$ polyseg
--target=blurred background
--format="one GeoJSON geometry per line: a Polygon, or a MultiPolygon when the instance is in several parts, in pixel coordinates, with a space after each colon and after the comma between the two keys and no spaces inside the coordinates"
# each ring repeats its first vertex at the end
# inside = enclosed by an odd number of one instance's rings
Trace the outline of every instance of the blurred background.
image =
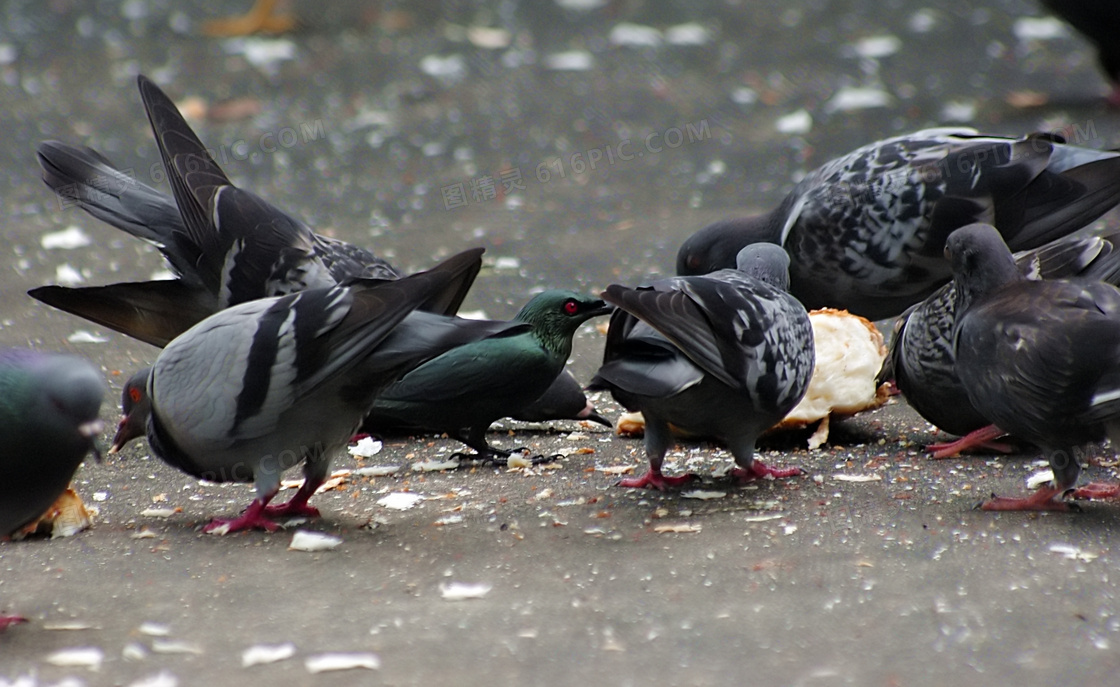
{"type": "Polygon", "coordinates": [[[591,0],[392,2],[287,0],[276,8],[296,17],[296,28],[274,35],[212,36],[207,22],[249,9],[250,2],[28,0],[4,3],[0,16],[0,194],[4,301],[0,342],[7,345],[86,346],[67,340],[80,328],[132,358],[150,356],[151,349],[20,297],[27,288],[50,282],[94,284],[146,278],[164,268],[155,250],[61,203],[41,183],[33,149],[44,138],[92,146],[144,183],[168,189],[135,85],[137,72],[151,76],[177,102],[230,177],[326,233],[368,246],[408,270],[421,269],[438,257],[471,245],[485,245],[489,265],[465,307],[508,318],[535,290],[553,286],[598,290],[613,281],[631,283],[672,270],[677,245],[689,234],[717,217],[771,209],[807,170],[870,141],[930,126],[967,126],[1012,136],[1039,129],[1063,132],[1082,146],[1111,147],[1120,143],[1120,114],[1104,103],[1108,87],[1091,46],[1033,0],[991,0],[975,3],[849,0],[662,2],[591,0]],[[74,240],[43,243],[43,237],[74,227],[74,240]]]}

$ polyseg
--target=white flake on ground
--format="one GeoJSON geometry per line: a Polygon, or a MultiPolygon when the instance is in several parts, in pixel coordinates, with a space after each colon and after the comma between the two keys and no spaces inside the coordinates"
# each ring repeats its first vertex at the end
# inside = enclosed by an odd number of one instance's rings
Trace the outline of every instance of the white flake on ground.
{"type": "Polygon", "coordinates": [[[55,282],[64,286],[72,286],[80,283],[84,281],[84,277],[75,268],[68,264],[63,264],[56,267],[55,282]]]}
{"type": "Polygon", "coordinates": [[[370,466],[353,470],[353,474],[360,476],[375,477],[386,476],[396,474],[401,470],[401,466],[370,466]]]}
{"type": "Polygon", "coordinates": [[[77,647],[58,650],[48,655],[44,660],[49,664],[60,667],[76,667],[87,668],[91,670],[98,670],[104,658],[104,653],[100,648],[92,647],[77,647]]]}
{"type": "Polygon", "coordinates": [[[364,437],[347,449],[349,454],[357,457],[368,458],[378,454],[383,449],[383,443],[370,437],[364,437]]]}
{"type": "Polygon", "coordinates": [[[67,341],[71,343],[105,343],[109,341],[107,337],[96,335],[86,330],[77,330],[68,336],[67,341]]]}
{"type": "Polygon", "coordinates": [[[243,650],[242,659],[242,668],[273,663],[288,659],[296,654],[296,646],[289,642],[284,644],[272,645],[255,645],[243,650]]]}
{"type": "Polygon", "coordinates": [[[480,599],[486,596],[492,590],[492,585],[485,583],[476,583],[476,584],[457,582],[451,582],[440,585],[440,592],[443,599],[450,601],[458,601],[476,599],[480,599]]]}
{"type": "Polygon", "coordinates": [[[853,52],[858,56],[862,58],[873,59],[878,59],[892,55],[901,49],[902,43],[898,37],[891,35],[882,35],[880,36],[872,36],[864,38],[856,42],[852,47],[853,52]]]}
{"type": "Polygon", "coordinates": [[[137,632],[146,636],[159,637],[165,637],[171,635],[171,629],[168,625],[152,622],[144,622],[137,628],[137,632]]]}
{"type": "Polygon", "coordinates": [[[312,552],[330,550],[335,548],[340,545],[343,541],[340,537],[318,532],[301,530],[297,530],[294,534],[288,549],[292,550],[312,552]]]}
{"type": "Polygon", "coordinates": [[[544,64],[546,68],[557,71],[587,71],[593,66],[594,62],[592,55],[586,51],[575,50],[551,54],[545,57],[544,64]]]}
{"type": "Polygon", "coordinates": [[[710,31],[701,24],[692,22],[669,27],[665,32],[665,40],[668,44],[678,46],[697,46],[706,44],[710,42],[712,37],[710,31]]]}
{"type": "Polygon", "coordinates": [[[790,134],[806,134],[812,129],[812,117],[806,109],[801,109],[779,118],[774,125],[779,133],[790,134]]]}
{"type": "Polygon", "coordinates": [[[838,481],[861,483],[861,482],[882,481],[882,476],[877,474],[834,474],[832,478],[838,481]]]}
{"type": "Polygon", "coordinates": [[[1045,17],[1021,17],[1014,22],[1012,29],[1015,36],[1020,40],[1051,40],[1068,36],[1068,30],[1062,21],[1055,17],[1047,16],[1045,17]]]}
{"type": "Polygon", "coordinates": [[[176,687],[180,684],[178,678],[167,670],[162,670],[154,675],[144,677],[129,683],[129,687],[176,687]]]}
{"type": "Polygon", "coordinates": [[[890,105],[893,101],[893,97],[883,89],[872,87],[842,87],[833,96],[824,106],[825,112],[843,112],[883,107],[890,105]]]}
{"type": "Polygon", "coordinates": [[[380,668],[380,659],[373,653],[328,653],[309,657],[305,661],[305,667],[310,673],[317,674],[317,673],[361,668],[375,670],[380,668]]]}
{"type": "Polygon", "coordinates": [[[724,498],[727,494],[726,492],[718,491],[694,490],[689,491],[685,491],[680,494],[680,498],[685,498],[705,500],[724,498]]]}
{"type": "Polygon", "coordinates": [[[633,47],[656,47],[662,43],[662,32],[654,27],[627,22],[623,22],[613,27],[609,33],[608,40],[615,45],[633,47]]]}
{"type": "Polygon", "coordinates": [[[376,502],[380,506],[394,510],[407,510],[413,508],[425,499],[422,495],[410,492],[393,492],[381,498],[376,502]]]}
{"type": "Polygon", "coordinates": [[[57,249],[69,250],[89,246],[92,242],[91,238],[78,226],[73,225],[63,230],[42,235],[40,242],[42,248],[48,250],[57,249]]]}

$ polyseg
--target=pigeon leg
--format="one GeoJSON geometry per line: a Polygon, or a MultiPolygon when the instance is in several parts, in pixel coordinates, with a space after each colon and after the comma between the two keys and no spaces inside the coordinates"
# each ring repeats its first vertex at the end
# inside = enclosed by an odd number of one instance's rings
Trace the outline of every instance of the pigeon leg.
{"type": "Polygon", "coordinates": [[[617,486],[628,488],[650,488],[662,491],[682,486],[698,478],[695,474],[690,473],[673,477],[667,477],[662,474],[663,457],[673,442],[668,423],[658,418],[646,417],[645,438],[645,446],[650,465],[648,471],[640,477],[623,479],[617,482],[617,486]]]}
{"type": "Polygon", "coordinates": [[[931,453],[930,458],[935,460],[953,457],[964,451],[977,448],[982,448],[1004,453],[1011,453],[1014,449],[1006,444],[993,441],[1007,434],[994,425],[988,425],[951,442],[929,444],[925,449],[931,453]]]}
{"type": "Polygon", "coordinates": [[[325,481],[329,467],[329,461],[320,459],[316,460],[308,459],[304,466],[305,479],[296,493],[289,501],[281,505],[274,505],[266,506],[263,510],[263,514],[268,517],[320,517],[320,512],[316,507],[308,505],[308,501],[325,481]]]}
{"type": "Polygon", "coordinates": [[[732,469],[730,473],[732,477],[737,479],[740,484],[745,484],[760,479],[777,479],[797,476],[803,474],[803,470],[797,467],[783,468],[776,468],[768,466],[754,459],[748,468],[737,467],[732,469]]]}
{"type": "Polygon", "coordinates": [[[979,505],[980,510],[997,511],[1069,511],[1074,509],[1071,505],[1061,500],[1061,496],[1067,490],[1050,485],[1044,485],[1028,497],[1001,497],[995,496],[979,505]]]}
{"type": "Polygon", "coordinates": [[[1114,499],[1120,497],[1120,483],[1092,482],[1072,492],[1072,497],[1076,499],[1114,499]]]}
{"type": "Polygon", "coordinates": [[[28,622],[25,618],[15,615],[0,615],[0,631],[2,631],[10,625],[28,622]]]}
{"type": "Polygon", "coordinates": [[[272,532],[279,530],[279,525],[267,517],[265,512],[268,504],[278,492],[280,478],[279,474],[265,476],[258,473],[256,489],[258,495],[239,517],[231,519],[215,518],[203,528],[203,532],[219,535],[246,529],[259,528],[272,532]]]}

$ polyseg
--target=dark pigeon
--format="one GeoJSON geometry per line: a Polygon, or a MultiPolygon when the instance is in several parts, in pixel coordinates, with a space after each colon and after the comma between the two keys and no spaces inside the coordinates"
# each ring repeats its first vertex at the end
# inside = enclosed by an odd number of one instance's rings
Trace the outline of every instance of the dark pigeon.
{"type": "Polygon", "coordinates": [[[613,423],[601,415],[585,395],[581,386],[571,373],[565,370],[555,380],[544,394],[531,404],[520,409],[510,416],[515,420],[534,423],[549,422],[556,419],[594,422],[607,427],[613,427],[613,423]]]}
{"type": "Polygon", "coordinates": [[[1120,33],[1120,5],[1114,0],[1042,0],[1042,4],[1049,10],[1067,22],[1093,43],[1097,50],[1099,65],[1113,87],[1107,100],[1112,107],[1120,107],[1120,44],[1116,41],[1120,33]]]}
{"type": "MultiPolygon", "coordinates": [[[[921,303],[908,309],[897,321],[882,379],[891,378],[910,404],[923,418],[943,431],[963,437],[959,440],[927,447],[935,458],[945,458],[974,447],[1007,448],[991,442],[1005,433],[995,427],[971,404],[956,372],[952,350],[952,333],[955,317],[955,285],[951,281],[921,303]]],[[[1120,233],[1106,236],[1078,236],[1064,237],[1037,249],[1016,253],[1015,258],[1020,274],[1029,279],[1083,278],[1115,283],[1120,282],[1120,233]]]]}
{"type": "Polygon", "coordinates": [[[799,468],[775,469],[753,459],[755,440],[796,406],[807,389],[814,365],[813,333],[806,309],[787,292],[789,255],[773,244],[756,244],[741,251],[737,270],[721,270],[706,276],[667,278],[636,289],[613,285],[604,293],[604,300],[619,307],[612,316],[602,365],[588,388],[609,389],[616,400],[629,410],[641,411],[645,418],[645,447],[651,468],[641,478],[621,480],[620,486],[665,489],[693,480],[693,475],[668,477],[661,474],[664,455],[673,442],[669,424],[693,434],[718,438],[730,448],[738,467],[731,473],[741,482],[767,477],[785,477],[800,474],[799,468]]]}
{"type": "Polygon", "coordinates": [[[197,477],[215,481],[253,481],[258,496],[241,516],[230,520],[215,519],[204,530],[219,533],[254,527],[275,530],[274,516],[317,515],[318,511],[306,503],[327,476],[332,451],[346,443],[371,407],[377,394],[416,364],[475,338],[506,329],[506,323],[473,322],[474,334],[463,325],[441,326],[448,318],[414,310],[444,289],[455,288],[460,275],[477,269],[482,249],[474,249],[450,258],[433,269],[394,281],[370,280],[247,302],[218,312],[167,344],[149,370],[142,371],[125,385],[124,416],[114,441],[114,451],[133,437],[142,420],[153,453],[171,465],[197,477]],[[305,479],[299,491],[283,506],[268,506],[279,489],[281,472],[302,463],[305,479]],[[445,335],[433,336],[432,322],[445,335]]]}
{"type": "MultiPolygon", "coordinates": [[[[1080,471],[1079,453],[1085,444],[1103,441],[1106,436],[1120,442],[1120,288],[1093,280],[1032,280],[1023,276],[997,230],[987,225],[974,225],[957,230],[948,240],[946,250],[951,259],[956,287],[956,321],[953,344],[957,373],[973,406],[1000,428],[1041,448],[1053,472],[1054,480],[1031,495],[1019,498],[994,497],[981,505],[985,510],[1069,510],[1062,496],[1075,487],[1080,471]]],[[[1083,496],[1116,496],[1120,486],[1089,487],[1083,496]]]]}
{"type": "MultiPolygon", "coordinates": [[[[62,198],[101,220],[158,246],[177,279],[74,288],[52,285],[32,289],[29,294],[40,301],[159,347],[218,310],[257,298],[283,295],[309,288],[329,286],[358,278],[396,279],[401,275],[390,263],[357,246],[314,233],[310,227],[252,193],[233,185],[165,93],[142,75],[138,79],[142,97],[175,197],[171,198],[121,172],[95,150],[53,142],[41,143],[38,152],[44,180],[62,198]]],[[[469,280],[460,291],[448,290],[419,309],[449,315],[456,313],[470,286],[469,280]]],[[[564,408],[551,415],[551,408],[534,402],[519,411],[545,420],[568,419],[564,408]]]]}
{"type": "Polygon", "coordinates": [[[76,356],[17,349],[0,350],[0,503],[0,539],[4,539],[41,516],[65,490],[84,457],[91,452],[98,456],[94,440],[103,428],[99,413],[104,391],[102,375],[86,360],[76,356]]]}
{"type": "Polygon", "coordinates": [[[947,235],[958,227],[981,221],[995,224],[1014,251],[1034,248],[1077,230],[1120,203],[1120,153],[1098,151],[1068,145],[1058,136],[1038,133],[1019,139],[980,135],[972,129],[929,129],[873,143],[828,163],[806,176],[774,211],[764,215],[720,221],[698,231],[684,242],[677,256],[677,274],[696,275],[734,266],[737,252],[749,243],[768,242],[783,246],[790,255],[791,293],[810,309],[826,307],[845,309],[873,320],[894,316],[928,296],[952,277],[942,254],[947,235]]]}
{"type": "Polygon", "coordinates": [[[490,425],[500,418],[510,416],[542,396],[559,376],[571,352],[573,335],[578,327],[592,317],[610,312],[601,300],[570,291],[548,290],[532,298],[510,322],[514,327],[503,333],[461,346],[425,362],[409,372],[379,395],[363,427],[366,432],[377,433],[382,425],[395,427],[408,426],[447,433],[476,451],[479,457],[508,457],[509,452],[491,446],[484,437],[490,425]]]}

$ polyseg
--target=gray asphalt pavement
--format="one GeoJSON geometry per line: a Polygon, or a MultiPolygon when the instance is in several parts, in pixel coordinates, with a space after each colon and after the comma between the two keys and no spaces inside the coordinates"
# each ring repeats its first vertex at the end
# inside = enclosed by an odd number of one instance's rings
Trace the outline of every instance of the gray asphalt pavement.
{"type": "MultiPolygon", "coordinates": [[[[414,472],[412,464],[442,458],[456,446],[437,437],[392,438],[371,458],[338,457],[335,469],[402,466],[391,476],[342,475],[338,487],[313,499],[324,517],[274,534],[203,535],[198,529],[214,515],[233,515],[252,498],[249,486],[203,484],[148,456],[145,442],[78,472],[74,487],[98,513],[93,528],[72,538],[0,543],[0,609],[30,618],[0,635],[0,684],[773,685],[1116,684],[1120,657],[1119,504],[1088,504],[1080,514],[982,514],[971,507],[989,493],[1016,493],[1039,467],[1030,454],[930,462],[919,449],[937,435],[901,402],[892,404],[835,424],[828,445],[807,452],[804,431],[765,440],[764,461],[805,467],[807,476],[738,489],[712,476],[700,498],[615,489],[618,468],[644,469],[640,442],[591,426],[524,427],[494,440],[570,454],[549,467],[515,471],[479,466],[444,472],[414,472]],[[307,662],[332,651],[376,656],[379,667],[313,674],[307,662]],[[314,553],[288,549],[296,529],[338,536],[338,547],[314,553]],[[247,648],[290,644],[287,659],[243,668],[247,648]],[[404,511],[381,501],[402,491],[424,497],[404,511]],[[61,664],[74,650],[95,668],[61,664]]],[[[1095,148],[1120,146],[1120,114],[1103,106],[1105,87],[1088,46],[1025,0],[988,0],[977,4],[849,1],[640,3],[599,0],[290,3],[304,25],[283,37],[218,39],[201,36],[200,24],[236,8],[218,2],[59,1],[0,6],[0,233],[0,344],[78,352],[103,367],[111,392],[102,417],[115,424],[120,384],[156,350],[34,302],[23,292],[49,282],[96,284],[148,278],[162,267],[157,251],[62,204],[39,182],[33,147],[46,138],[93,146],[145,182],[167,188],[135,86],[138,71],[151,76],[181,104],[230,177],[335,236],[368,245],[410,271],[466,246],[485,245],[489,262],[464,308],[507,318],[536,290],[551,286],[596,290],[669,272],[680,241],[719,216],[770,209],[802,173],[865,142],[928,126],[958,123],[1005,135],[1045,128],[1095,148]],[[42,238],[73,227],[84,246],[46,248],[42,238]]],[[[672,455],[672,469],[719,470],[732,458],[707,444],[688,444],[672,455]]],[[[590,324],[578,335],[572,371],[585,381],[595,368],[604,337],[590,324]]],[[[1113,470],[1095,465],[1089,478],[1111,479],[1113,470]]],[[[596,402],[613,418],[619,409],[603,396],[596,402]]]]}

